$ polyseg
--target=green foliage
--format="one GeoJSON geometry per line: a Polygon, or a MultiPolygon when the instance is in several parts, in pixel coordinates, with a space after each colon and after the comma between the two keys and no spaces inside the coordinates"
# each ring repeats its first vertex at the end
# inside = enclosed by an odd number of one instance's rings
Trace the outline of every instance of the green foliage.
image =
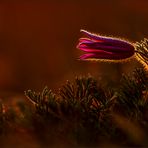
{"type": "Polygon", "coordinates": [[[120,107],[122,106],[125,111],[125,114],[128,114],[130,118],[133,116],[135,120],[136,119],[140,118],[141,120],[141,115],[145,114],[142,112],[145,111],[147,108],[148,110],[148,100],[147,96],[148,84],[148,75],[145,70],[144,68],[137,68],[133,73],[133,75],[131,76],[126,76],[124,75],[121,81],[122,82],[122,86],[121,84],[118,94],[118,100],[117,100],[120,107]]]}
{"type": "MultiPolygon", "coordinates": [[[[84,77],[76,78],[74,82],[72,83],[68,81],[59,91],[59,93],[55,95],[53,92],[46,87],[43,89],[42,93],[36,93],[30,90],[26,92],[26,95],[31,101],[35,106],[36,110],[37,118],[44,119],[41,126],[41,123],[36,130],[39,131],[39,127],[44,125],[44,127],[51,135],[51,130],[47,130],[48,126],[58,133],[63,133],[67,136],[71,137],[72,141],[75,141],[75,145],[86,146],[96,146],[100,142],[101,144],[102,137],[108,141],[113,140],[111,141],[118,142],[115,140],[119,139],[122,141],[127,141],[122,145],[126,145],[138,146],[135,139],[135,144],[128,139],[129,136],[127,132],[118,127],[118,122],[124,124],[124,116],[127,120],[137,122],[144,128],[148,128],[147,123],[148,119],[146,114],[145,114],[148,110],[148,92],[147,94],[148,86],[148,76],[146,71],[143,67],[135,69],[132,75],[127,76],[123,76],[121,85],[117,91],[102,87],[97,80],[92,77],[84,77]],[[117,122],[115,125],[114,116],[117,112],[121,117],[116,118],[117,122]],[[52,124],[47,122],[50,118],[53,121],[52,124]]],[[[47,135],[46,137],[48,140],[50,136],[44,131],[47,135]]],[[[129,125],[132,126],[131,122],[129,125]]],[[[133,127],[135,126],[133,123],[133,127]]]]}
{"type": "Polygon", "coordinates": [[[5,119],[4,114],[3,105],[1,101],[0,104],[0,134],[3,132],[4,128],[3,129],[4,123],[4,117],[5,119]]]}
{"type": "Polygon", "coordinates": [[[96,84],[96,81],[90,77],[86,78],[76,78],[74,83],[69,83],[71,82],[67,81],[67,84],[63,86],[60,90],[59,94],[61,97],[61,109],[64,114],[70,114],[67,116],[73,116],[71,115],[76,114],[76,110],[80,113],[86,113],[90,110],[93,99],[93,98],[91,94],[93,88],[96,84]]]}
{"type": "Polygon", "coordinates": [[[93,147],[101,145],[104,145],[104,141],[110,143],[120,146],[147,146],[146,137],[147,139],[148,125],[148,74],[144,67],[138,68],[130,75],[123,75],[121,82],[122,82],[118,89],[114,90],[104,87],[94,78],[90,76],[88,77],[80,77],[75,79],[73,83],[68,81],[60,88],[58,93],[54,93],[46,86],[41,93],[30,90],[26,91],[25,94],[30,102],[29,103],[21,102],[17,102],[15,109],[10,108],[4,106],[2,102],[0,105],[0,135],[6,134],[13,131],[13,132],[20,131],[16,128],[25,129],[34,134],[41,147],[49,146],[58,147],[57,142],[62,143],[64,140],[63,147],[82,146],[93,147]],[[138,134],[140,136],[134,136],[138,134]]]}
{"type": "Polygon", "coordinates": [[[143,41],[139,42],[136,43],[135,47],[136,49],[135,48],[138,58],[142,61],[147,65],[148,65],[148,39],[145,38],[143,41]]]}
{"type": "Polygon", "coordinates": [[[45,87],[42,92],[43,93],[37,93],[30,90],[26,91],[25,94],[30,101],[32,102],[36,109],[36,112],[41,115],[45,117],[54,116],[54,117],[58,117],[58,102],[57,102],[55,94],[50,90],[46,87],[45,87]]]}
{"type": "Polygon", "coordinates": [[[18,118],[15,111],[11,108],[9,106],[9,108],[5,106],[2,102],[1,100],[0,105],[0,136],[6,135],[9,131],[10,132],[14,131],[16,127],[14,126],[16,122],[17,117],[18,118]]]}

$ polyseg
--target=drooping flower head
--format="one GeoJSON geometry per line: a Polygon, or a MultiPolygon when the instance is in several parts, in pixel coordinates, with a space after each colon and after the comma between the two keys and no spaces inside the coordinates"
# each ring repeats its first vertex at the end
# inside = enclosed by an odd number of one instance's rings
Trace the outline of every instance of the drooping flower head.
{"type": "Polygon", "coordinates": [[[88,37],[86,38],[81,38],[79,39],[79,43],[77,46],[77,48],[83,51],[88,52],[80,57],[81,60],[98,59],[118,60],[126,59],[131,57],[133,56],[135,52],[135,48],[133,44],[124,40],[123,40],[116,38],[106,37],[98,35],[96,35],[84,30],[81,30],[82,33],[88,37]]]}

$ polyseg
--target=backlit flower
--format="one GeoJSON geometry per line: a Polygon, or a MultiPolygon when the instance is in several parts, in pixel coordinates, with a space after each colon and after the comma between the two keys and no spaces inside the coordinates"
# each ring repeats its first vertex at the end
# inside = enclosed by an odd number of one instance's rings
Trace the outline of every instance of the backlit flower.
{"type": "Polygon", "coordinates": [[[107,37],[93,34],[87,31],[83,30],[81,30],[82,33],[88,37],[86,38],[81,38],[79,39],[79,43],[77,46],[77,48],[81,50],[86,52],[87,53],[83,55],[79,58],[82,60],[93,59],[101,59],[116,60],[120,60],[129,58],[133,56],[135,52],[135,49],[133,44],[124,40],[123,40],[116,38],[107,37]]]}

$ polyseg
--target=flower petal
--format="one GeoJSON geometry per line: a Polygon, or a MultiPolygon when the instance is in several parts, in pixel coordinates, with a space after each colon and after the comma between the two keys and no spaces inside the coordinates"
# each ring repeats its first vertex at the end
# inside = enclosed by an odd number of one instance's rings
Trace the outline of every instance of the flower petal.
{"type": "Polygon", "coordinates": [[[128,58],[132,56],[132,54],[131,53],[121,54],[113,54],[115,53],[100,51],[102,52],[96,53],[89,53],[85,54],[80,57],[81,60],[87,59],[91,59],[89,58],[94,59],[105,59],[116,60],[120,60],[128,58]]]}
{"type": "Polygon", "coordinates": [[[119,39],[115,38],[101,36],[93,34],[85,30],[80,30],[81,32],[90,38],[94,40],[96,40],[100,42],[100,41],[104,42],[109,43],[112,45],[115,45],[120,44],[118,45],[126,47],[133,46],[132,44],[124,40],[119,39]]]}
{"type": "Polygon", "coordinates": [[[91,42],[82,42],[78,44],[77,48],[82,49],[80,50],[84,50],[87,51],[84,49],[93,49],[91,50],[96,49],[96,53],[97,51],[97,49],[103,50],[111,52],[119,52],[117,53],[126,52],[132,52],[134,55],[134,47],[128,47],[128,48],[117,46],[105,45],[105,43],[103,44],[99,42],[93,42],[95,43],[91,42]]]}
{"type": "Polygon", "coordinates": [[[130,57],[134,55],[135,53],[135,46],[130,43],[123,40],[122,40],[115,38],[100,36],[93,34],[84,30],[81,30],[84,34],[88,36],[88,38],[80,38],[79,40],[79,44],[76,46],[81,50],[86,52],[88,53],[83,55],[79,58],[83,60],[86,59],[103,59],[118,60],[125,59],[130,57]]]}

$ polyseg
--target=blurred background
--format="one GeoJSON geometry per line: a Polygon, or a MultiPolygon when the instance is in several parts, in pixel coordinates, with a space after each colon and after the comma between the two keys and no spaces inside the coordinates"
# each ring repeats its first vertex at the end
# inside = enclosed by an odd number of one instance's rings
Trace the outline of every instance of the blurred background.
{"type": "Polygon", "coordinates": [[[77,60],[82,53],[76,47],[78,40],[82,35],[79,31],[81,29],[85,29],[89,31],[103,35],[109,35],[122,38],[134,42],[139,41],[145,37],[148,37],[148,0],[101,0],[92,1],[86,0],[62,0],[64,1],[57,0],[19,1],[14,0],[13,2],[5,0],[7,1],[0,2],[0,96],[3,96],[3,93],[7,91],[24,93],[24,90],[30,89],[41,90],[46,85],[55,90],[68,80],[72,80],[79,75],[87,75],[88,73],[105,82],[114,85],[119,81],[123,72],[127,73],[133,70],[138,63],[134,60],[129,61],[125,63],[86,62],[77,60]]]}

